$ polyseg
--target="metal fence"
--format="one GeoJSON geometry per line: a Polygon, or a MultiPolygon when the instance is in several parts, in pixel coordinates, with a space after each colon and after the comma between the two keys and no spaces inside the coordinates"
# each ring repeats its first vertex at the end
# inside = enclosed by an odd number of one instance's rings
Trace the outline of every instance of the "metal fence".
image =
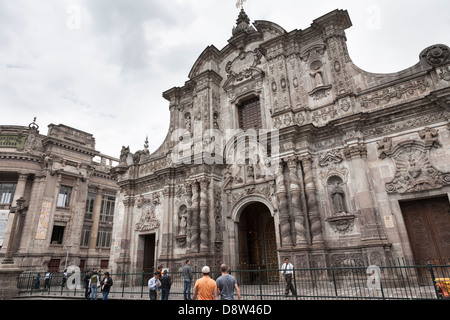
{"type": "MultiPolygon", "coordinates": [[[[450,265],[437,265],[430,264],[419,266],[390,266],[350,267],[295,269],[293,283],[297,295],[285,295],[285,289],[286,283],[281,273],[282,269],[271,269],[229,270],[237,280],[243,299],[248,300],[277,300],[281,299],[298,300],[375,299],[387,300],[400,299],[437,299],[446,298],[442,291],[450,282],[450,265]]],[[[45,273],[40,272],[40,279],[37,279],[38,272],[25,272],[18,278],[17,285],[21,295],[40,296],[59,296],[84,298],[85,288],[82,280],[83,274],[70,274],[66,283],[62,281],[62,273],[53,273],[50,280],[44,281],[45,273]]],[[[112,273],[111,277],[114,283],[109,294],[109,299],[148,299],[148,291],[147,282],[153,275],[149,273],[112,273]]],[[[169,300],[183,300],[184,279],[182,272],[170,272],[172,286],[170,291],[169,300]]],[[[196,280],[202,276],[200,272],[193,272],[194,277],[191,293],[196,280]]],[[[215,271],[210,275],[214,280],[220,275],[220,271],[215,271]]],[[[99,289],[100,300],[102,295],[99,289]]]]}

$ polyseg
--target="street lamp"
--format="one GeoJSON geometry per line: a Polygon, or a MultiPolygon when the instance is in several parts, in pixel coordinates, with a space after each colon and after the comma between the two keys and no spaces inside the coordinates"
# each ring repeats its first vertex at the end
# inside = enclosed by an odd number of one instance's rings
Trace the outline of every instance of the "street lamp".
{"type": "Polygon", "coordinates": [[[68,269],[67,268],[68,257],[71,247],[72,246],[68,245],[66,247],[67,252],[66,250],[66,257],[64,270],[68,269]]]}

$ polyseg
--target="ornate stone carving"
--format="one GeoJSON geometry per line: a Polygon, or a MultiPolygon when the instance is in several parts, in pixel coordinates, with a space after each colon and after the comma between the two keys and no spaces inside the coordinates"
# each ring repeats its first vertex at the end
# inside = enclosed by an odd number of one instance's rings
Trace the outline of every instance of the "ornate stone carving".
{"type": "Polygon", "coordinates": [[[403,82],[391,87],[373,92],[374,93],[367,94],[361,97],[360,102],[362,108],[367,110],[368,109],[373,109],[390,104],[403,99],[417,96],[420,94],[425,92],[429,86],[427,78],[423,77],[421,78],[412,80],[405,82],[403,82]]]}
{"type": "Polygon", "coordinates": [[[177,248],[184,249],[187,247],[187,240],[186,235],[179,235],[175,237],[176,245],[177,248]]]}
{"type": "Polygon", "coordinates": [[[280,163],[277,170],[276,175],[276,193],[278,201],[278,205],[280,226],[280,237],[281,235],[282,246],[292,246],[292,240],[290,220],[288,209],[288,203],[286,195],[286,189],[284,175],[284,167],[283,163],[280,163]]]}
{"type": "Polygon", "coordinates": [[[312,159],[308,156],[302,158],[302,164],[304,175],[305,190],[307,203],[309,221],[310,223],[311,235],[313,244],[323,242],[322,225],[318,208],[316,193],[316,189],[313,176],[312,169],[312,159]]]}
{"type": "Polygon", "coordinates": [[[387,192],[391,193],[395,192],[402,193],[428,190],[441,188],[442,186],[450,184],[450,173],[443,173],[434,168],[429,159],[429,152],[436,142],[432,138],[424,141],[408,140],[400,142],[389,150],[383,151],[385,155],[393,160],[396,166],[396,172],[392,181],[386,184],[386,188],[387,192]]]}
{"type": "Polygon", "coordinates": [[[224,88],[228,88],[232,84],[241,82],[247,79],[249,79],[262,74],[262,70],[256,67],[257,65],[261,63],[262,54],[257,47],[254,51],[247,51],[247,52],[242,49],[237,57],[226,64],[225,70],[228,75],[228,79],[224,84],[224,88]]]}
{"type": "Polygon", "coordinates": [[[446,63],[449,58],[450,54],[450,50],[448,46],[441,44],[435,44],[423,50],[420,54],[420,59],[424,59],[428,64],[434,67],[439,66],[445,63],[446,63]]]}
{"type": "Polygon", "coordinates": [[[319,159],[319,166],[324,167],[328,166],[330,164],[338,164],[342,162],[344,160],[343,159],[339,153],[339,152],[335,150],[331,150],[331,151],[326,152],[326,154],[319,159]]]}
{"type": "Polygon", "coordinates": [[[345,214],[347,215],[342,215],[334,216],[330,218],[327,218],[326,220],[334,231],[340,234],[344,234],[348,233],[352,231],[354,225],[355,215],[349,215],[345,214]]]}
{"type": "Polygon", "coordinates": [[[426,127],[418,132],[421,139],[425,141],[426,143],[430,143],[435,147],[440,147],[443,145],[439,142],[438,137],[438,130],[427,127],[426,127]]]}
{"type": "MultiPolygon", "coordinates": [[[[141,195],[137,204],[138,208],[142,208],[141,218],[135,226],[135,230],[143,232],[144,231],[148,231],[156,229],[160,227],[160,220],[156,219],[155,208],[158,201],[152,201],[148,199],[144,199],[141,195]]],[[[158,199],[159,200],[159,196],[158,199]]]]}
{"type": "Polygon", "coordinates": [[[306,243],[306,234],[305,221],[300,199],[301,193],[300,184],[300,180],[297,174],[297,161],[298,163],[297,157],[293,156],[286,159],[288,165],[289,175],[289,192],[291,195],[291,203],[292,213],[294,224],[295,233],[296,245],[301,245],[306,243]]]}

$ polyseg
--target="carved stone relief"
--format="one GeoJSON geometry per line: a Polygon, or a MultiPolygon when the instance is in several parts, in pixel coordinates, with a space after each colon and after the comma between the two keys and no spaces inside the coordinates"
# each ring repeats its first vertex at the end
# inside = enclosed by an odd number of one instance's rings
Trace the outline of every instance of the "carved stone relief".
{"type": "Polygon", "coordinates": [[[439,66],[446,62],[449,59],[450,55],[450,50],[448,46],[441,44],[437,44],[426,48],[420,54],[420,58],[423,59],[429,64],[434,67],[439,66]]]}
{"type": "Polygon", "coordinates": [[[403,193],[421,191],[433,189],[438,189],[445,185],[450,184],[450,173],[443,173],[434,168],[430,161],[430,157],[429,153],[432,148],[440,146],[437,139],[437,131],[426,128],[419,131],[419,135],[424,141],[414,140],[407,140],[400,142],[396,145],[392,147],[392,142],[387,138],[383,138],[378,144],[380,150],[381,148],[380,158],[390,157],[394,161],[396,168],[396,172],[392,181],[386,184],[386,189],[389,194],[394,192],[403,193]]]}
{"type": "Polygon", "coordinates": [[[135,230],[143,232],[146,231],[150,231],[159,228],[160,222],[156,217],[155,209],[157,205],[160,205],[160,198],[159,193],[153,193],[150,199],[145,199],[142,195],[138,198],[137,203],[137,208],[141,208],[141,214],[140,218],[138,222],[135,226],[135,230]]]}

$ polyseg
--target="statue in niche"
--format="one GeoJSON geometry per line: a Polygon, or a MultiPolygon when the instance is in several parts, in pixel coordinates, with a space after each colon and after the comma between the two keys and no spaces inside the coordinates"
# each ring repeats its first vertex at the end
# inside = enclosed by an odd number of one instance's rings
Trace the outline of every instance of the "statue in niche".
{"type": "Polygon", "coordinates": [[[321,66],[322,68],[322,62],[318,60],[315,60],[311,65],[311,70],[310,75],[314,77],[315,79],[316,84],[315,88],[324,86],[322,75],[321,66]]]}
{"type": "Polygon", "coordinates": [[[191,117],[190,113],[187,113],[185,116],[185,126],[186,130],[190,132],[191,130],[191,117]]]}
{"type": "Polygon", "coordinates": [[[331,187],[331,192],[332,206],[333,214],[342,214],[346,212],[345,207],[345,194],[344,190],[340,181],[335,181],[333,186],[332,184],[331,187]]]}
{"type": "Polygon", "coordinates": [[[179,211],[179,230],[178,235],[186,235],[187,233],[187,209],[185,208],[179,211]]]}

